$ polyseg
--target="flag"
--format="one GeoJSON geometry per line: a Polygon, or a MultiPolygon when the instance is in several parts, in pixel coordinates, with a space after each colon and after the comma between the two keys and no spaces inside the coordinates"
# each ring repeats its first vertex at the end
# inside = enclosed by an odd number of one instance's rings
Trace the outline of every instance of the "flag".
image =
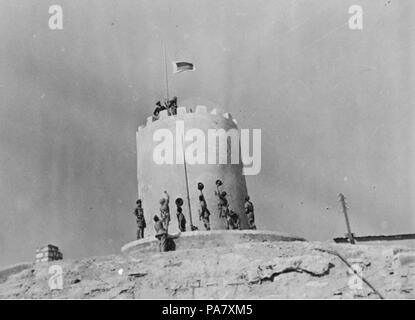
{"type": "Polygon", "coordinates": [[[194,71],[195,69],[193,63],[181,61],[174,61],[173,64],[173,73],[179,73],[185,71],[194,71]]]}

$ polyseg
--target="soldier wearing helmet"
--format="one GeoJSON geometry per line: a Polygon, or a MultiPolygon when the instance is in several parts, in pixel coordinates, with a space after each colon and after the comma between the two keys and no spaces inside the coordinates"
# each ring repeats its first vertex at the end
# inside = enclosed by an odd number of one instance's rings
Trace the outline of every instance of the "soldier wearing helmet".
{"type": "Polygon", "coordinates": [[[217,180],[216,182],[217,190],[215,190],[215,194],[218,198],[218,205],[219,217],[223,219],[226,224],[227,228],[228,230],[229,228],[229,206],[227,198],[226,199],[227,193],[224,191],[220,191],[219,187],[223,184],[221,180],[217,180]]]}
{"type": "Polygon", "coordinates": [[[199,197],[200,206],[199,213],[199,218],[203,223],[206,230],[210,230],[210,212],[207,207],[206,201],[202,193],[199,197]]]}
{"type": "Polygon", "coordinates": [[[168,105],[170,106],[168,106],[170,114],[171,115],[176,115],[177,113],[177,106],[178,108],[177,101],[177,96],[175,96],[169,101],[168,105]]]}
{"type": "Polygon", "coordinates": [[[163,225],[165,230],[168,231],[168,228],[170,220],[169,200],[170,198],[168,193],[166,192],[168,191],[164,191],[164,194],[167,196],[164,198],[160,199],[160,214],[163,225]]]}
{"type": "Polygon", "coordinates": [[[168,251],[167,242],[167,231],[164,227],[163,223],[157,215],[156,214],[153,218],[154,222],[155,236],[159,241],[159,251],[162,252],[168,251]]]}
{"type": "Polygon", "coordinates": [[[250,230],[251,229],[256,229],[254,213],[254,208],[253,204],[250,200],[250,198],[247,194],[246,198],[245,196],[244,211],[247,217],[250,230]]]}
{"type": "Polygon", "coordinates": [[[134,215],[136,216],[137,228],[138,226],[137,235],[137,239],[145,238],[144,237],[144,230],[146,227],[146,223],[143,211],[141,198],[136,201],[137,206],[134,210],[134,215]]]}
{"type": "Polygon", "coordinates": [[[229,213],[227,218],[229,229],[235,230],[236,229],[240,229],[240,220],[238,215],[235,211],[231,210],[229,210],[229,213]]]}
{"type": "Polygon", "coordinates": [[[181,232],[185,232],[186,230],[186,220],[182,210],[183,200],[182,198],[177,198],[175,202],[177,209],[176,216],[177,214],[178,225],[179,229],[181,232]]]}

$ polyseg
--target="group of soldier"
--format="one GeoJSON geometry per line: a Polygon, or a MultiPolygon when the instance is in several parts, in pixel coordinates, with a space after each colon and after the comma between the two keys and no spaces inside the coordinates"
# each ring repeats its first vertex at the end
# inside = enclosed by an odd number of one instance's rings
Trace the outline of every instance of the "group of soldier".
{"type": "MultiPolygon", "coordinates": [[[[170,215],[170,206],[169,208],[170,197],[166,190],[164,192],[165,196],[160,199],[160,214],[153,217],[155,233],[155,237],[159,240],[160,252],[175,250],[175,245],[172,237],[168,235],[169,224],[171,220],[170,215]]],[[[217,179],[216,183],[217,189],[214,193],[218,200],[218,208],[219,216],[223,221],[227,229],[235,230],[241,228],[239,216],[236,212],[230,209],[226,191],[220,191],[221,181],[217,179]]],[[[210,230],[210,214],[203,192],[204,187],[203,183],[198,183],[198,190],[200,191],[199,200],[199,220],[203,223],[205,230],[210,230]]],[[[144,231],[146,224],[141,198],[136,201],[137,205],[133,213],[136,217],[138,230],[137,231],[137,239],[144,238],[144,231]]],[[[176,213],[178,225],[180,232],[185,232],[187,222],[183,210],[183,198],[177,198],[175,202],[176,206],[176,213]]],[[[244,211],[247,217],[248,223],[250,229],[256,229],[253,204],[250,200],[249,196],[245,196],[244,211]]],[[[191,231],[199,229],[191,223],[190,227],[191,231]]]]}
{"type": "Polygon", "coordinates": [[[177,102],[177,98],[175,95],[171,100],[167,99],[162,105],[161,101],[156,102],[156,108],[154,109],[153,116],[153,121],[158,120],[160,112],[164,110],[167,110],[168,115],[176,115],[177,113],[177,106],[178,108],[177,102]]]}

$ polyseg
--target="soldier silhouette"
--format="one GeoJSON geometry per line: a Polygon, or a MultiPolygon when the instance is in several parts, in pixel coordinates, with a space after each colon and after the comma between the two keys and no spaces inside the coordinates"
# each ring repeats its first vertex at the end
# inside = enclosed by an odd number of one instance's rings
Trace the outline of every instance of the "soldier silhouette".
{"type": "Polygon", "coordinates": [[[141,239],[144,238],[144,230],[146,227],[146,223],[142,206],[142,202],[140,198],[136,202],[136,207],[134,210],[134,215],[136,216],[137,228],[138,226],[137,235],[137,239],[141,239]]]}

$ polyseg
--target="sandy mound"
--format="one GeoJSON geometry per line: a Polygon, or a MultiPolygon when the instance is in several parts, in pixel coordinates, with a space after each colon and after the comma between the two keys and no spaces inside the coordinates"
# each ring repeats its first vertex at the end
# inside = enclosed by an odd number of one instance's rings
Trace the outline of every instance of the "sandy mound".
{"type": "Polygon", "coordinates": [[[58,262],[16,266],[0,272],[0,298],[35,299],[41,298],[110,299],[173,298],[262,298],[326,298],[330,299],[361,298],[380,298],[376,292],[352,273],[342,258],[359,272],[379,294],[385,298],[415,298],[415,251],[407,248],[376,246],[338,244],[294,241],[296,242],[264,242],[236,244],[228,247],[223,247],[200,249],[188,249],[165,253],[149,253],[144,256],[138,254],[97,257],[78,260],[64,260],[58,262]],[[63,290],[50,290],[48,283],[51,276],[48,271],[51,264],[61,265],[63,272],[63,290]]]}

